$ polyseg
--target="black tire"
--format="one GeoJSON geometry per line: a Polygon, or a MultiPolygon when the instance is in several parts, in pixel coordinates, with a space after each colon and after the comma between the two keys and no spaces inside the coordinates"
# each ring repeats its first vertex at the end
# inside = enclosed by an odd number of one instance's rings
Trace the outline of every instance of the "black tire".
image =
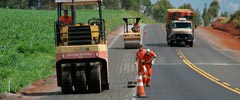
{"type": "Polygon", "coordinates": [[[167,37],[166,41],[167,39],[167,44],[170,45],[170,43],[168,37],[167,37]]]}
{"type": "Polygon", "coordinates": [[[76,72],[76,76],[75,87],[74,85],[76,93],[86,93],[87,91],[87,90],[86,75],[84,70],[83,69],[76,72]]]}
{"type": "Polygon", "coordinates": [[[72,82],[71,73],[68,71],[64,71],[63,73],[62,71],[62,76],[61,89],[63,94],[68,94],[73,93],[72,82]]]}
{"type": "Polygon", "coordinates": [[[94,93],[100,93],[102,91],[101,82],[101,75],[100,68],[101,70],[100,65],[101,64],[96,64],[98,65],[95,65],[93,69],[90,70],[90,77],[88,85],[88,88],[89,92],[94,93]]]}
{"type": "Polygon", "coordinates": [[[170,47],[173,47],[175,45],[170,41],[169,43],[170,47]]]}
{"type": "Polygon", "coordinates": [[[105,90],[109,90],[110,88],[109,89],[109,84],[105,84],[107,85],[102,85],[102,89],[105,90]]]}
{"type": "Polygon", "coordinates": [[[188,46],[193,47],[193,42],[190,42],[190,45],[188,46]]]}

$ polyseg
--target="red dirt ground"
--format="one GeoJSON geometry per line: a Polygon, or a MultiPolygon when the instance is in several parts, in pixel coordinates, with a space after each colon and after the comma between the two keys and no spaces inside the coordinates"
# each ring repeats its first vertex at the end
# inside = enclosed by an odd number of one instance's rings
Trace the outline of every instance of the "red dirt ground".
{"type": "Polygon", "coordinates": [[[218,18],[211,26],[213,27],[199,27],[207,31],[216,37],[220,40],[222,45],[227,48],[230,49],[236,50],[240,50],[240,28],[239,28],[235,25],[231,21],[225,24],[223,24],[220,22],[224,19],[220,17],[221,18],[218,18]]]}
{"type": "Polygon", "coordinates": [[[211,26],[215,29],[221,30],[229,33],[233,35],[234,36],[240,36],[240,27],[234,24],[233,21],[230,21],[225,24],[220,23],[222,22],[222,20],[226,19],[224,17],[220,17],[218,18],[217,18],[215,22],[213,22],[211,26]]]}

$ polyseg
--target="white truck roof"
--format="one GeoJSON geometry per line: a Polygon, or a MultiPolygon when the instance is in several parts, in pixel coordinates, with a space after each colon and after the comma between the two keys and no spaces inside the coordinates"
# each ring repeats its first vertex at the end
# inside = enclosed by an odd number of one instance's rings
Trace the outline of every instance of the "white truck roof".
{"type": "Polygon", "coordinates": [[[191,21],[185,20],[187,21],[181,20],[174,20],[173,23],[193,23],[191,21]]]}
{"type": "MultiPolygon", "coordinates": [[[[74,3],[77,4],[92,4],[100,2],[98,1],[102,2],[104,0],[74,0],[74,3]]],[[[66,4],[72,4],[72,0],[55,0],[56,3],[60,3],[68,5],[66,4]]]]}

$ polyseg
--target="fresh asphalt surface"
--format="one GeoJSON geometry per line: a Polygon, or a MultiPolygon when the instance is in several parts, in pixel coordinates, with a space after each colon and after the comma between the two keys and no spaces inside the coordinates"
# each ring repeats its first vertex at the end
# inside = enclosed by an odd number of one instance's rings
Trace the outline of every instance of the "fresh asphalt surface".
{"type": "Polygon", "coordinates": [[[146,31],[143,37],[143,44],[145,48],[149,48],[157,53],[157,57],[155,63],[153,66],[153,73],[151,85],[150,87],[145,87],[145,92],[148,98],[135,98],[136,90],[135,88],[127,88],[127,82],[130,80],[135,80],[137,76],[136,74],[137,69],[134,67],[135,53],[138,49],[124,49],[123,40],[121,35],[118,35],[109,48],[109,52],[110,84],[110,90],[106,90],[101,93],[97,94],[70,94],[66,95],[61,93],[59,88],[50,93],[43,93],[40,97],[41,100],[109,100],[175,100],[240,100],[240,94],[238,94],[228,90],[204,77],[195,71],[190,68],[181,60],[179,56],[176,52],[176,50],[180,50],[186,57],[190,61],[198,67],[202,69],[216,77],[228,83],[232,86],[236,88],[240,88],[240,80],[239,76],[240,72],[240,62],[235,59],[231,51],[224,50],[217,46],[215,46],[214,41],[209,41],[203,37],[207,33],[202,34],[203,31],[197,29],[195,37],[195,41],[193,47],[169,47],[166,43],[166,34],[162,25],[158,24],[152,24],[150,25],[146,25],[144,30],[146,31]]]}

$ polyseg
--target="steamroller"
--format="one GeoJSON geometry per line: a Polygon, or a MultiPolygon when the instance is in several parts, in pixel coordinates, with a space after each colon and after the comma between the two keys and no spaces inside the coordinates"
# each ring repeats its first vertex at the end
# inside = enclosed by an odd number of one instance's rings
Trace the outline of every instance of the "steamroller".
{"type": "Polygon", "coordinates": [[[109,76],[108,57],[108,53],[106,37],[105,30],[105,22],[102,16],[102,4],[103,0],[55,0],[57,7],[57,11],[58,17],[55,23],[55,39],[56,67],[57,85],[60,87],[63,94],[80,93],[99,93],[103,91],[109,89],[109,76]],[[97,5],[98,13],[98,18],[89,18],[87,22],[76,22],[77,17],[76,16],[76,8],[82,8],[78,6],[87,5],[87,4],[91,4],[97,5]],[[63,25],[59,19],[63,14],[63,10],[65,10],[67,9],[69,13],[71,12],[70,16],[72,17],[72,23],[67,25],[63,25]]]}
{"type": "Polygon", "coordinates": [[[125,23],[124,28],[124,32],[123,36],[124,46],[125,49],[134,49],[138,48],[141,43],[141,36],[140,27],[140,23],[139,23],[141,19],[141,18],[136,17],[133,17],[129,18],[122,18],[125,23]]]}

